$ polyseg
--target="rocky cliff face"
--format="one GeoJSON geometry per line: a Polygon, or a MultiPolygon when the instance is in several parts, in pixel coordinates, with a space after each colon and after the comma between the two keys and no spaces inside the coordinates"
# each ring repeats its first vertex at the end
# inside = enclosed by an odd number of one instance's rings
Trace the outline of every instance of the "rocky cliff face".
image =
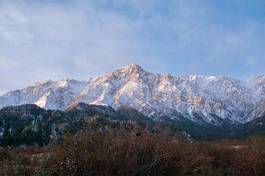
{"type": "Polygon", "coordinates": [[[30,103],[35,104],[43,108],[52,109],[59,109],[63,110],[80,102],[91,104],[104,105],[108,105],[116,109],[125,106],[135,109],[149,117],[158,120],[162,118],[169,118],[174,119],[185,118],[195,122],[205,123],[218,125],[223,120],[233,123],[245,123],[260,117],[264,112],[265,108],[265,76],[260,76],[247,81],[242,81],[220,76],[200,76],[196,75],[186,76],[176,76],[155,74],[146,71],[137,65],[132,64],[121,68],[111,73],[84,81],[69,80],[51,81],[43,83],[39,83],[25,89],[10,92],[0,97],[0,107],[30,103]]]}

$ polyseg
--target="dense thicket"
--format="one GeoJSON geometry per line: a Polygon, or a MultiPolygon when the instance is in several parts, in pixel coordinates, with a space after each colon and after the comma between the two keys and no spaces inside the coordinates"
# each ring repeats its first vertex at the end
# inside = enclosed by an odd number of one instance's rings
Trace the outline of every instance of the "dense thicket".
{"type": "Polygon", "coordinates": [[[43,148],[7,149],[0,150],[0,175],[30,175],[78,176],[95,175],[167,175],[191,176],[189,175],[200,176],[210,175],[217,176],[236,176],[265,175],[265,137],[262,136],[249,138],[244,140],[228,140],[217,142],[196,142],[192,143],[177,139],[164,134],[156,134],[140,130],[123,130],[114,129],[107,132],[83,132],[73,136],[65,137],[61,145],[56,145],[43,148]]]}

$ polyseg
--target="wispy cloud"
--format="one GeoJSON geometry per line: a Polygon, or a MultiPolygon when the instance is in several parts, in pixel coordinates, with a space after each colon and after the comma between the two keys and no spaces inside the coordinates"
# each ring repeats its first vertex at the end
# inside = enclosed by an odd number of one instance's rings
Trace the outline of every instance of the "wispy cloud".
{"type": "Polygon", "coordinates": [[[265,5],[264,1],[247,1],[243,3],[237,0],[233,1],[221,1],[175,0],[162,1],[156,0],[79,0],[67,1],[51,0],[39,1],[27,0],[23,1],[13,0],[2,0],[0,6],[0,93],[11,89],[20,88],[37,81],[69,77],[79,79],[83,79],[103,73],[129,63],[137,63],[149,70],[157,72],[170,72],[174,74],[224,74],[237,77],[246,77],[262,73],[265,65],[265,55],[263,51],[265,40],[264,10],[265,5]],[[237,10],[230,9],[230,5],[237,10]]]}

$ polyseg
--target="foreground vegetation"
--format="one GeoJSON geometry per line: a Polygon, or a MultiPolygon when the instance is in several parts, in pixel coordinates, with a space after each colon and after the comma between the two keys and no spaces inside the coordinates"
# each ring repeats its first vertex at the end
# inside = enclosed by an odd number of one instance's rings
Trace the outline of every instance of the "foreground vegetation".
{"type": "Polygon", "coordinates": [[[37,147],[13,148],[14,149],[2,148],[0,151],[0,175],[13,176],[25,175],[26,176],[44,176],[48,175],[61,176],[111,175],[156,175],[203,176],[207,175],[220,176],[236,176],[265,175],[265,137],[261,136],[248,138],[243,140],[228,140],[216,142],[189,142],[179,138],[173,137],[163,133],[150,133],[145,130],[133,129],[129,130],[117,129],[112,129],[107,132],[98,132],[100,131],[88,132],[84,131],[72,136],[65,136],[61,145],[51,145],[41,148],[37,147]]]}
{"type": "MultiPolygon", "coordinates": [[[[109,107],[81,104],[66,111],[57,111],[45,110],[33,105],[26,105],[15,107],[10,107],[0,110],[0,153],[0,176],[94,176],[119,176],[130,175],[135,176],[147,175],[157,176],[155,175],[198,176],[265,176],[265,144],[264,125],[260,125],[257,129],[255,124],[247,124],[252,128],[247,127],[239,130],[241,135],[232,134],[227,136],[241,139],[234,139],[219,140],[231,133],[228,128],[219,129],[202,126],[195,126],[188,122],[181,122],[177,124],[169,120],[159,121],[153,121],[133,109],[123,108],[117,111],[109,107]],[[260,136],[254,136],[242,139],[250,134],[260,134],[260,136]],[[256,129],[250,132],[249,129],[256,129]]],[[[261,120],[256,124],[265,124],[261,120]]]]}

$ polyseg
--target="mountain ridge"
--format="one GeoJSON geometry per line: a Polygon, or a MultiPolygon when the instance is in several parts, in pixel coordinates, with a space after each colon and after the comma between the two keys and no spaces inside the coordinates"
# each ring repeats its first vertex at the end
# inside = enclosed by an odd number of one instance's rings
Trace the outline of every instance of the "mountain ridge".
{"type": "Polygon", "coordinates": [[[134,109],[153,119],[159,120],[161,118],[178,119],[179,114],[192,121],[197,122],[201,121],[205,123],[218,125],[221,122],[217,119],[229,120],[233,123],[246,123],[263,115],[265,108],[265,75],[255,77],[246,81],[239,80],[223,76],[206,76],[200,75],[178,76],[173,76],[169,74],[163,75],[146,71],[136,64],[130,64],[115,71],[83,81],[79,81],[71,79],[65,79],[57,81],[50,81],[37,83],[32,86],[20,90],[12,91],[0,96],[0,107],[20,105],[23,104],[35,104],[43,108],[64,110],[80,102],[99,105],[107,105],[117,109],[123,106],[129,107],[134,109]]]}

